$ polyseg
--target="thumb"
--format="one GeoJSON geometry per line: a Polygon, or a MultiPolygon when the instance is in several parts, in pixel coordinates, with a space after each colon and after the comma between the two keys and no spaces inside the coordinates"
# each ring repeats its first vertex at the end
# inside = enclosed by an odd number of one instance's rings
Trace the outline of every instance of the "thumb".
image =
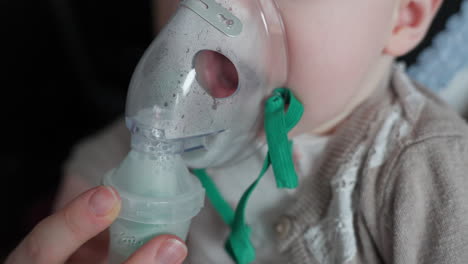
{"type": "Polygon", "coordinates": [[[125,263],[126,264],[152,263],[159,264],[181,264],[187,256],[188,251],[186,246],[184,242],[179,238],[175,236],[171,235],[161,235],[151,240],[144,245],[133,254],[125,263]]]}

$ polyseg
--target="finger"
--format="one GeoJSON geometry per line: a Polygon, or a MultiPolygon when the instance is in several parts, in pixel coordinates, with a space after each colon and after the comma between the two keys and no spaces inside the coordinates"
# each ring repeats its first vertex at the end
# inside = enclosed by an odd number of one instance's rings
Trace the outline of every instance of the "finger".
{"type": "Polygon", "coordinates": [[[184,242],[183,242],[178,238],[174,236],[170,235],[163,235],[155,238],[150,241],[144,245],[131,256],[124,264],[139,264],[143,263],[166,264],[181,264],[187,256],[187,248],[184,242]]]}
{"type": "Polygon", "coordinates": [[[6,263],[11,264],[36,263],[39,264],[61,264],[83,244],[88,240],[101,232],[109,226],[117,216],[120,210],[120,198],[115,190],[110,187],[101,186],[88,191],[78,197],[61,210],[40,222],[20,244],[10,256],[6,263]]]}

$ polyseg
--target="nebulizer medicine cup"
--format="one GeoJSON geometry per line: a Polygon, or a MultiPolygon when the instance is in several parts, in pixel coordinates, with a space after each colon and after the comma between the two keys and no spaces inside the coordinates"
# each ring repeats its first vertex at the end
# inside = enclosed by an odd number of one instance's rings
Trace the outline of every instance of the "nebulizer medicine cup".
{"type": "Polygon", "coordinates": [[[122,263],[137,249],[156,236],[164,234],[170,234],[175,235],[185,240],[187,235],[192,218],[197,215],[204,203],[204,190],[198,180],[190,174],[179,153],[163,152],[143,152],[132,149],[120,166],[106,174],[103,180],[104,185],[112,186],[119,192],[122,202],[121,211],[119,217],[110,227],[110,263],[122,263]]]}

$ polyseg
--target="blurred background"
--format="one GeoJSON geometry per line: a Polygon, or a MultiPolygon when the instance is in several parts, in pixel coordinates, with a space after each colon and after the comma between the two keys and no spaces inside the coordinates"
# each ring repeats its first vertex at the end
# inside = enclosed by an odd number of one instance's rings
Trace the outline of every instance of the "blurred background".
{"type": "MultiPolygon", "coordinates": [[[[48,0],[44,1],[22,0],[0,0],[0,60],[1,114],[5,117],[1,129],[0,166],[3,180],[0,200],[6,207],[0,220],[2,238],[0,242],[0,262],[10,252],[38,221],[48,215],[62,174],[62,165],[75,144],[82,139],[95,133],[123,114],[127,87],[134,68],[140,57],[154,36],[151,0],[114,1],[104,0],[97,1],[85,0],[48,0]]],[[[423,49],[431,45],[433,36],[444,29],[448,17],[459,11],[461,0],[446,0],[427,38],[418,49],[402,59],[411,65],[423,49]]]]}

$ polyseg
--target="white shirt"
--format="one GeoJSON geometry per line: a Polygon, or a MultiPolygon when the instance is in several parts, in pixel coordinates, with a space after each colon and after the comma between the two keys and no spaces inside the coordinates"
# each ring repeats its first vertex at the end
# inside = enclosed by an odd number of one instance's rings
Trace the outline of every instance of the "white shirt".
{"type": "MultiPolygon", "coordinates": [[[[276,249],[274,237],[274,222],[292,200],[295,190],[277,189],[271,166],[254,191],[247,205],[246,214],[246,220],[252,230],[251,240],[256,250],[256,263],[286,263],[276,249]]],[[[202,211],[193,220],[189,235],[188,246],[190,251],[187,263],[194,264],[209,264],[213,263],[234,264],[234,262],[226,252],[224,248],[225,242],[230,230],[208,201],[202,211]]],[[[242,162],[231,167],[207,171],[212,178],[222,195],[232,208],[236,208],[238,202],[241,196],[260,173],[267,150],[266,145],[258,152],[242,162]]],[[[296,170],[299,176],[299,182],[302,182],[305,177],[309,177],[311,172],[316,164],[317,157],[322,153],[328,140],[326,137],[316,137],[308,135],[302,135],[293,139],[296,170]]]]}

